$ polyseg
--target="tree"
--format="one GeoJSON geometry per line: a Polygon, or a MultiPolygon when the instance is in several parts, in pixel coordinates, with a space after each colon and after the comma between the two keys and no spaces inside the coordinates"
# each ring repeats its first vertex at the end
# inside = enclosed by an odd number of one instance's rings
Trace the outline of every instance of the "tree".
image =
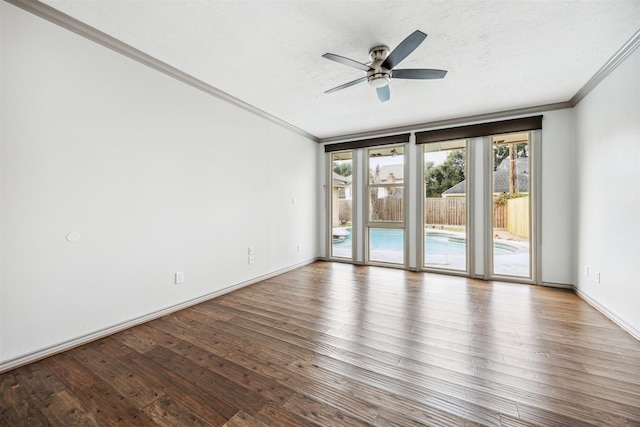
{"type": "Polygon", "coordinates": [[[424,173],[426,186],[426,197],[440,197],[444,191],[465,180],[465,154],[463,150],[455,150],[450,152],[445,160],[442,164],[436,166],[432,161],[425,164],[425,169],[424,173]]]}
{"type": "Polygon", "coordinates": [[[515,144],[512,143],[508,144],[494,145],[494,172],[505,159],[510,159],[508,167],[509,167],[509,194],[514,194],[518,193],[517,180],[516,159],[528,157],[528,143],[515,144]]]}
{"type": "MultiPolygon", "coordinates": [[[[514,144],[502,144],[500,145],[494,145],[494,168],[497,168],[500,163],[509,156],[509,146],[514,144]]],[[[524,158],[528,157],[528,143],[521,143],[516,145],[516,149],[515,150],[517,158],[524,158]]]]}
{"type": "Polygon", "coordinates": [[[347,177],[352,175],[352,166],[351,161],[346,161],[348,162],[334,162],[333,172],[344,177],[347,177]]]}

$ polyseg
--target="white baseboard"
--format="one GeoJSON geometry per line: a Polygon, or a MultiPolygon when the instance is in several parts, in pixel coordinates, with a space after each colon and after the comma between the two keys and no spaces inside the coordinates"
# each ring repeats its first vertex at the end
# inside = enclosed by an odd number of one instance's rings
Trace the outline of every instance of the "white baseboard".
{"type": "Polygon", "coordinates": [[[584,300],[596,309],[631,335],[639,341],[640,341],[640,331],[629,324],[612,312],[585,293],[574,287],[574,292],[584,300]]]}
{"type": "Polygon", "coordinates": [[[315,258],[242,282],[208,294],[143,315],[79,337],[10,359],[0,363],[0,373],[5,372],[36,361],[90,342],[161,317],[183,309],[217,297],[233,291],[271,278],[320,260],[322,258],[315,258]]]}
{"type": "Polygon", "coordinates": [[[541,286],[551,287],[556,288],[564,289],[575,290],[575,288],[572,284],[568,284],[551,282],[547,282],[543,281],[541,284],[541,286]]]}

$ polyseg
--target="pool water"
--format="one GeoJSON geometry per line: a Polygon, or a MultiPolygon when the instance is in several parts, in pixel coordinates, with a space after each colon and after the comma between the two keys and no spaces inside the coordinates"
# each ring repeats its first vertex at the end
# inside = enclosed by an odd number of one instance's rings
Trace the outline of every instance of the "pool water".
{"type": "MultiPolygon", "coordinates": [[[[430,232],[425,232],[425,250],[428,254],[465,255],[466,251],[466,241],[464,237],[449,233],[428,231],[430,232]]],[[[403,230],[399,229],[370,229],[370,237],[369,246],[371,250],[379,250],[400,251],[404,250],[404,241],[403,230]]],[[[515,252],[516,248],[503,244],[494,244],[494,255],[509,254],[515,252]]],[[[337,248],[344,247],[351,247],[351,228],[346,228],[349,233],[343,240],[334,240],[333,246],[337,248]]]]}

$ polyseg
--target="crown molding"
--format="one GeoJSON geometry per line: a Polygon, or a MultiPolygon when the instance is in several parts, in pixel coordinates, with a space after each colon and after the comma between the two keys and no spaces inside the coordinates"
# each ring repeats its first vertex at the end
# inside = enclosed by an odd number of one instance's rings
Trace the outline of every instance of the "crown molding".
{"type": "Polygon", "coordinates": [[[319,142],[319,138],[260,109],[255,107],[184,72],[137,49],[58,10],[36,0],[5,0],[6,2],[46,20],[129,58],[208,94],[242,109],[296,133],[315,142],[319,142]]]}
{"type": "Polygon", "coordinates": [[[571,99],[570,102],[574,107],[583,99],[602,81],[626,59],[640,44],[640,30],[638,30],[595,74],[571,99]]]}

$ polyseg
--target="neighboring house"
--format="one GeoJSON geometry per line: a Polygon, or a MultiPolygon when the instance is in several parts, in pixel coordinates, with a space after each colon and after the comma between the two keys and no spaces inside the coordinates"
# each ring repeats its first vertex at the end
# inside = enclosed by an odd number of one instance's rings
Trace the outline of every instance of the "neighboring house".
{"type": "MultiPolygon", "coordinates": [[[[339,227],[342,223],[340,216],[340,204],[344,201],[352,199],[352,176],[345,177],[333,172],[332,181],[332,216],[332,227],[339,227]]],[[[350,208],[349,210],[349,217],[350,215],[350,208]]]]}
{"type": "Polygon", "coordinates": [[[374,176],[374,182],[381,183],[381,184],[394,183],[403,184],[404,180],[404,164],[396,164],[394,165],[384,165],[380,166],[378,170],[372,170],[371,172],[374,176]]]}
{"type": "Polygon", "coordinates": [[[332,178],[333,182],[332,186],[334,191],[338,190],[339,199],[351,199],[352,189],[351,185],[352,181],[352,176],[345,177],[333,172],[333,176],[332,178]]]}
{"type": "MultiPolygon", "coordinates": [[[[506,158],[498,165],[493,174],[493,189],[494,195],[498,195],[502,193],[509,193],[510,162],[510,158],[506,158]]],[[[529,193],[529,158],[520,158],[516,160],[516,172],[517,170],[516,181],[517,189],[519,193],[529,193]]],[[[448,189],[442,193],[442,197],[463,197],[466,193],[466,180],[464,180],[448,189]]]]}
{"type": "MultiPolygon", "coordinates": [[[[404,164],[396,164],[394,165],[385,165],[381,166],[377,169],[372,171],[374,183],[385,184],[393,184],[404,185],[404,164]]],[[[401,189],[380,188],[378,191],[378,198],[391,197],[401,197],[402,193],[401,189]]]]}

